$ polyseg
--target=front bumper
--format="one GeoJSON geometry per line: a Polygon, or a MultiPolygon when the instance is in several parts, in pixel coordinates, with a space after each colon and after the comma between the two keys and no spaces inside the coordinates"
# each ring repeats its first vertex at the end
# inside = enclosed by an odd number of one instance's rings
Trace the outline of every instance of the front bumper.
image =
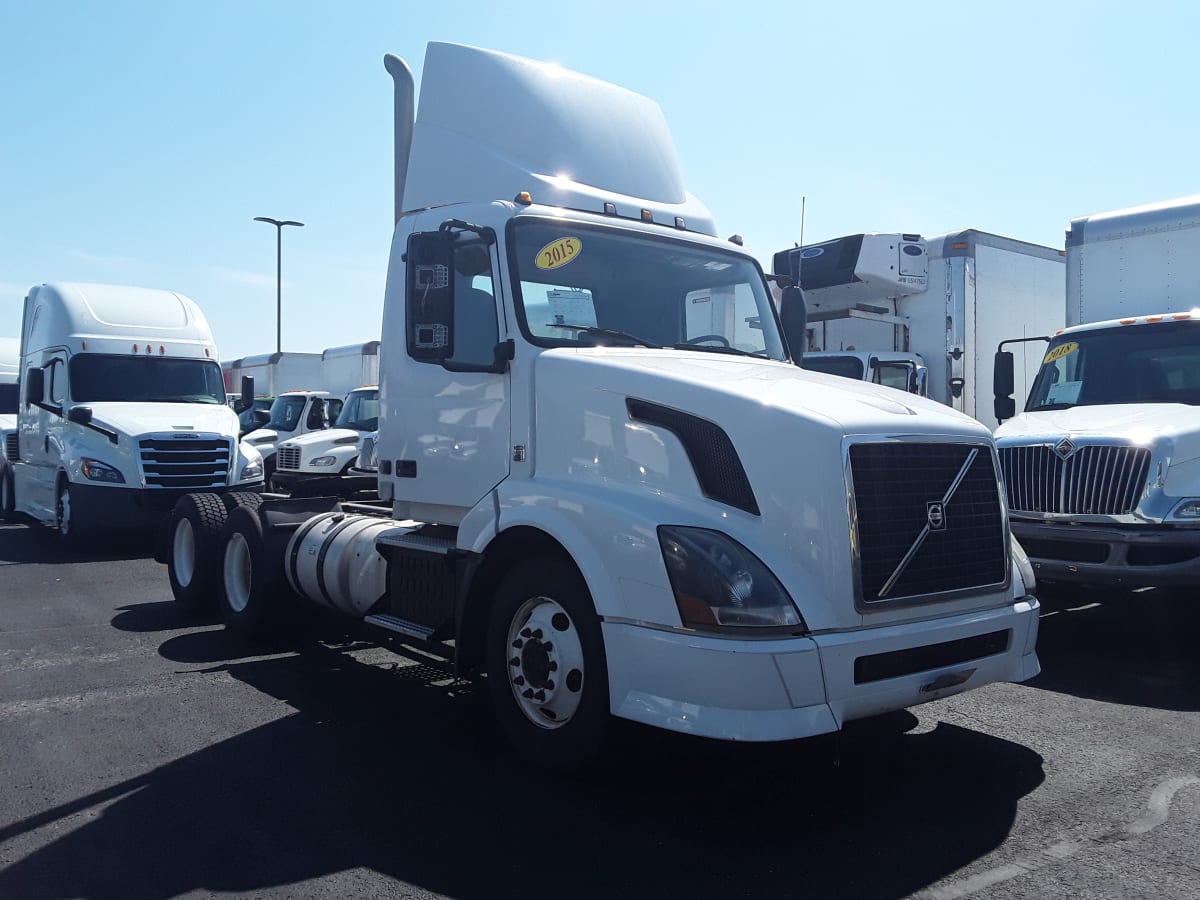
{"type": "Polygon", "coordinates": [[[902,709],[995,682],[1020,682],[1036,676],[1041,669],[1035,652],[1040,604],[1032,595],[1005,607],[921,622],[788,639],[735,639],[655,629],[624,623],[603,622],[612,713],[618,716],[674,731],[727,740],[768,741],[796,739],[836,731],[847,721],[902,709]]]}
{"type": "Polygon", "coordinates": [[[1128,588],[1193,586],[1200,582],[1200,529],[1165,526],[1129,528],[1075,524],[1029,522],[1012,518],[1011,529],[1027,553],[1039,579],[1076,583],[1110,584],[1128,588]]]}
{"type": "MultiPolygon", "coordinates": [[[[157,528],[165,523],[179,498],[188,493],[197,492],[188,490],[147,489],[113,486],[102,486],[72,482],[70,486],[73,521],[80,530],[93,530],[114,529],[131,530],[157,528]]],[[[232,491],[261,492],[264,486],[262,481],[239,484],[220,488],[208,488],[205,492],[224,493],[232,491]]]]}

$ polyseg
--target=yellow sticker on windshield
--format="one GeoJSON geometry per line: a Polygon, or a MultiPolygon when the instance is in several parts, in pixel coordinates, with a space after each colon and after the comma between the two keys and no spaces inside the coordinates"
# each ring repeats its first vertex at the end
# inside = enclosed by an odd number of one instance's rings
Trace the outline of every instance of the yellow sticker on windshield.
{"type": "Polygon", "coordinates": [[[1052,363],[1076,351],[1079,348],[1077,342],[1069,342],[1060,345],[1050,350],[1044,359],[1043,364],[1052,363]]]}
{"type": "Polygon", "coordinates": [[[548,244],[538,251],[536,258],[536,266],[543,270],[550,270],[559,268],[574,260],[581,253],[582,243],[579,238],[568,236],[557,239],[548,244]]]}

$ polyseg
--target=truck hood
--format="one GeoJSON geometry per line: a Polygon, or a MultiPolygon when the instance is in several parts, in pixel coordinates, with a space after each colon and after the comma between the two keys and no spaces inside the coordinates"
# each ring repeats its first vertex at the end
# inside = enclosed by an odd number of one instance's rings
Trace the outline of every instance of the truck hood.
{"type": "MultiPolygon", "coordinates": [[[[878,386],[806,371],[788,363],[699,352],[613,348],[545,351],[535,362],[536,432],[533,478],[555,483],[548,496],[578,496],[578,507],[621,503],[634,532],[653,532],[656,524],[690,525],[721,531],[748,547],[786,584],[811,630],[859,627],[866,622],[854,596],[852,546],[847,477],[848,441],[876,438],[883,443],[894,437],[991,443],[990,433],[981,423],[938,403],[878,386]],[[701,481],[692,454],[728,461],[731,457],[717,448],[685,442],[672,427],[653,421],[654,414],[671,418],[681,413],[715,424],[726,434],[746,476],[758,512],[729,500],[715,499],[701,481]],[[666,409],[645,414],[629,407],[631,399],[666,409]]],[[[870,623],[882,625],[1009,603],[1009,592],[999,587],[954,599],[870,610],[870,623]]],[[[926,477],[898,467],[896,479],[926,477]]],[[[918,539],[918,532],[902,535],[906,544],[918,539]]],[[[722,472],[737,479],[731,466],[722,472]]]]}
{"type": "Polygon", "coordinates": [[[121,434],[136,435],[154,432],[195,432],[215,433],[236,438],[239,432],[239,424],[236,416],[230,408],[222,404],[180,403],[149,403],[101,402],[85,404],[93,410],[93,423],[113,429],[121,434]]]}
{"type": "MultiPolygon", "coordinates": [[[[349,429],[332,428],[311,432],[285,440],[282,444],[290,447],[297,446],[301,448],[310,450],[318,447],[331,446],[335,444],[341,439],[353,438],[357,441],[361,439],[364,433],[349,429]]],[[[253,432],[249,437],[258,432],[253,432]]]]}
{"type": "Polygon", "coordinates": [[[1118,404],[1113,405],[1079,406],[1066,409],[1021,413],[996,429],[995,438],[1002,444],[1052,442],[1066,436],[1083,438],[1098,437],[1123,439],[1133,444],[1147,445],[1168,444],[1175,448],[1175,461],[1180,462],[1200,457],[1200,408],[1183,404],[1118,404]]]}

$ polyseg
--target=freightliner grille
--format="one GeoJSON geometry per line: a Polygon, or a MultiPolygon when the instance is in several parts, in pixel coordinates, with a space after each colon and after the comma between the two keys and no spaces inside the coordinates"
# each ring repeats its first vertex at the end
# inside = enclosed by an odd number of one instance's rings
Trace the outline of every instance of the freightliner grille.
{"type": "Polygon", "coordinates": [[[1065,460],[1050,445],[1001,447],[999,453],[1006,484],[1009,509],[1014,511],[1087,515],[1121,515],[1130,513],[1136,507],[1147,481],[1150,465],[1150,449],[1128,446],[1082,446],[1065,460]]]}
{"type": "Polygon", "coordinates": [[[867,604],[926,598],[949,592],[1004,585],[1007,579],[1007,542],[997,475],[988,444],[886,442],[853,444],[850,449],[850,467],[855,501],[861,598],[867,604]]]}
{"type": "Polygon", "coordinates": [[[300,466],[301,450],[297,447],[280,446],[277,451],[277,470],[299,470],[300,466]]]}
{"type": "Polygon", "coordinates": [[[172,435],[163,435],[140,439],[138,443],[142,469],[148,488],[192,489],[223,486],[227,483],[232,451],[231,440],[214,436],[202,436],[183,438],[172,435]]]}
{"type": "Polygon", "coordinates": [[[8,460],[15,462],[18,457],[18,436],[15,431],[5,436],[5,455],[8,460]]]}

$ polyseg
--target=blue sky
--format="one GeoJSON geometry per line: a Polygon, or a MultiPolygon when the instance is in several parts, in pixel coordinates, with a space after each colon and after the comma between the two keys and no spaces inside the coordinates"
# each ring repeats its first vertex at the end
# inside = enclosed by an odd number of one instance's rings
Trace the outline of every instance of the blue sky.
{"type": "Polygon", "coordinates": [[[207,312],[224,359],[275,349],[275,230],[252,217],[296,218],[307,225],[283,231],[283,349],[308,351],[378,338],[391,227],[391,83],[381,64],[385,51],[406,57],[418,76],[427,40],[455,41],[552,61],[648,95],[659,102],[673,131],[687,187],[713,210],[721,234],[741,233],[760,261],[801,239],[801,197],[807,198],[803,238],[810,242],[862,231],[941,233],[970,227],[1059,248],[1072,217],[1200,192],[1195,60],[1200,4],[1154,2],[968,3],[642,2],[439,2],[76,2],[0,2],[0,336],[19,331],[21,300],[30,285],[57,280],[103,281],[174,289],[193,297],[207,312]]]}

